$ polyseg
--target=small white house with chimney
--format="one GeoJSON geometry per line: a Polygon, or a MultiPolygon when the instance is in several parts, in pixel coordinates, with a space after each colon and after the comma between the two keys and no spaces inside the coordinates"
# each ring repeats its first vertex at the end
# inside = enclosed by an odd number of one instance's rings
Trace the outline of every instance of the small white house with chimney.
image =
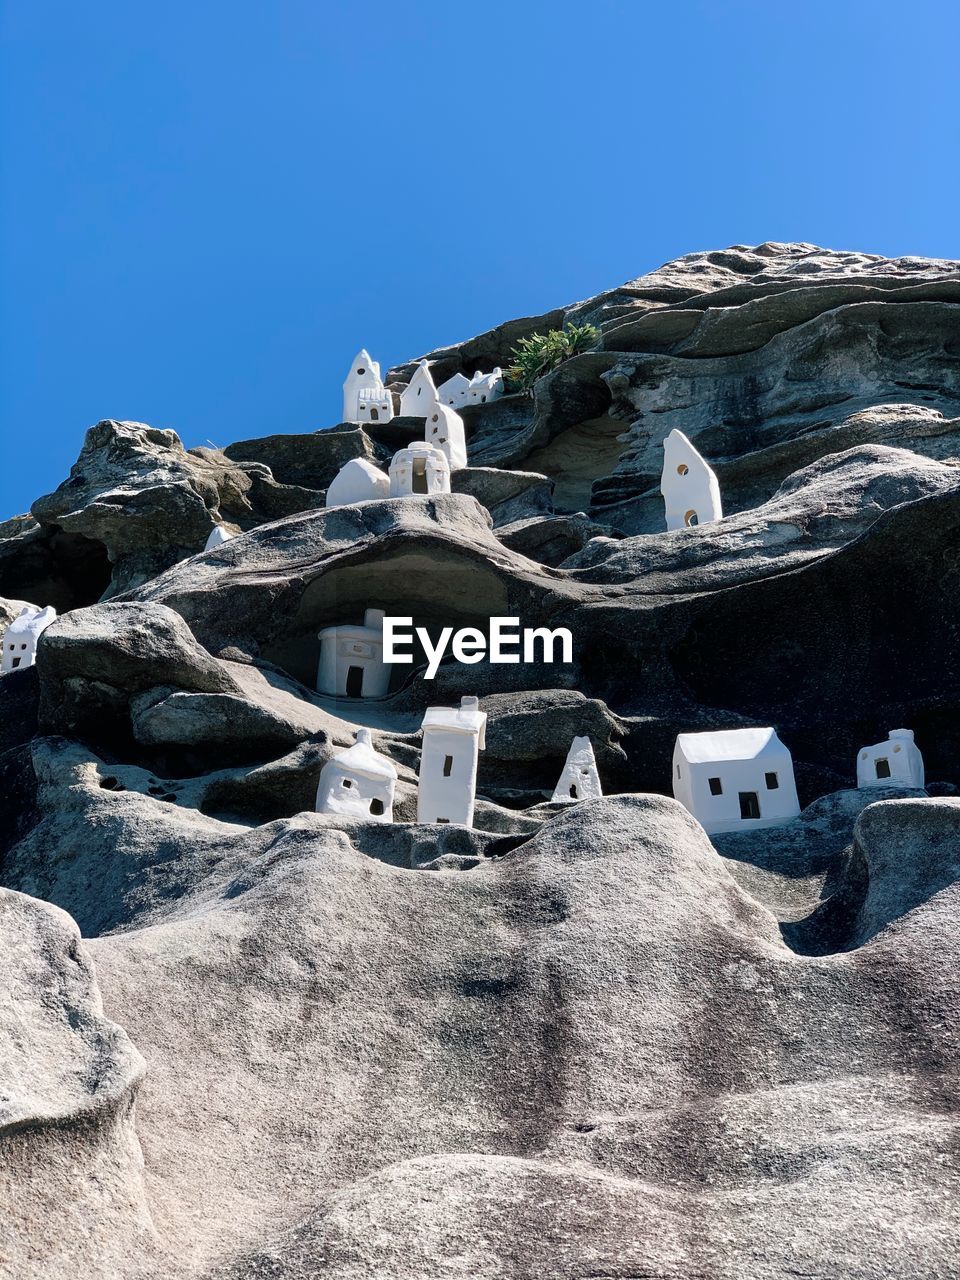
{"type": "Polygon", "coordinates": [[[409,447],[399,450],[392,459],[389,470],[390,498],[447,493],[451,492],[450,479],[450,464],[441,449],[423,441],[414,441],[409,447]]]}
{"type": "Polygon", "coordinates": [[[667,531],[704,524],[722,519],[722,506],[719,484],[714,472],[684,434],[674,428],[664,440],[664,458],[661,483],[667,531]]]}
{"type": "Polygon", "coordinates": [[[889,785],[923,789],[925,785],[925,769],[922,755],[915,743],[913,731],[908,729],[896,729],[890,731],[886,742],[862,748],[858,754],[857,765],[857,784],[859,788],[889,785]]]}
{"type": "Polygon", "coordinates": [[[673,759],[673,794],[701,824],[708,834],[780,825],[798,816],[800,812],[791,753],[771,727],[757,727],[681,734],[677,737],[673,759]]]}
{"type": "Polygon", "coordinates": [[[459,708],[433,707],[427,709],[422,724],[423,737],[418,786],[417,821],[421,823],[456,824],[472,826],[476,795],[478,753],[485,748],[486,713],[480,711],[477,697],[463,696],[459,708]]]}
{"type": "Polygon", "coordinates": [[[394,417],[392,394],[384,387],[380,374],[380,365],[372,360],[368,352],[363,348],[354,359],[349,372],[343,384],[343,421],[353,423],[388,422],[394,417]]]}
{"type": "Polygon", "coordinates": [[[441,450],[446,457],[451,471],[465,467],[467,463],[467,454],[463,419],[449,406],[435,401],[426,419],[425,430],[425,439],[427,443],[441,450]]]}
{"type": "Polygon", "coordinates": [[[388,475],[366,459],[354,458],[347,461],[340,469],[328,488],[324,503],[327,508],[385,498],[389,496],[390,484],[388,475]]]}
{"type": "Polygon", "coordinates": [[[590,738],[586,736],[576,736],[573,740],[562,771],[551,800],[556,803],[570,803],[601,797],[603,793],[594,752],[590,738]]]}
{"type": "Polygon", "coordinates": [[[379,609],[366,609],[363,624],[341,624],[323,629],[319,634],[320,652],[316,690],[322,694],[355,698],[375,698],[385,696],[389,687],[391,666],[383,660],[383,627],[384,611],[379,609]]]}
{"type": "Polygon", "coordinates": [[[18,615],[8,626],[3,634],[1,672],[6,673],[33,666],[36,660],[39,639],[45,629],[57,619],[57,612],[53,607],[37,608],[28,605],[23,608],[18,615]]]}
{"type": "Polygon", "coordinates": [[[429,369],[429,362],[424,358],[419,364],[409,384],[402,392],[400,398],[400,416],[406,417],[425,418],[433,405],[437,400],[437,389],[429,369]]]}
{"type": "Polygon", "coordinates": [[[355,744],[326,763],[321,771],[316,800],[316,812],[389,823],[393,821],[393,805],[398,771],[387,757],[374,750],[369,728],[361,728],[357,730],[355,744]]]}
{"type": "Polygon", "coordinates": [[[461,407],[468,402],[469,389],[472,381],[462,373],[458,372],[437,388],[437,397],[440,402],[456,409],[461,407]]]}

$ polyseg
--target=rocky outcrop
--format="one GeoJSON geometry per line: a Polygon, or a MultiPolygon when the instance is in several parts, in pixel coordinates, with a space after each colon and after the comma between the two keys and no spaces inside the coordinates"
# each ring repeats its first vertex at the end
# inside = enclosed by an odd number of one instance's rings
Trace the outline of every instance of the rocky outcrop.
{"type": "MultiPolygon", "coordinates": [[[[436,379],[506,364],[517,338],[570,321],[597,325],[597,343],[520,394],[464,409],[470,465],[453,473],[453,493],[325,508],[326,488],[349,459],[384,465],[424,429],[410,417],[186,451],[174,432],[109,421],[90,429],[71,478],[0,532],[0,622],[26,601],[61,611],[39,641],[37,666],[0,676],[0,1269],[18,1280],[246,1280],[320,1275],[362,1280],[666,1277],[950,1280],[960,1255],[956,1152],[960,781],[960,373],[958,265],[771,244],[689,256],[601,295],[431,353],[436,379]],[[487,629],[493,616],[573,633],[572,661],[442,662],[430,680],[420,644],[380,699],[336,699],[315,692],[320,630],[360,620],[368,607],[411,618],[435,643],[444,627],[487,629]],[[772,723],[793,754],[804,813],[784,826],[708,837],[670,794],[671,747],[680,730],[772,723]],[[473,828],[416,822],[422,713],[474,694],[487,719],[473,828]],[[319,772],[364,727],[397,771],[394,824],[315,814],[319,772]],[[678,427],[718,473],[726,518],[666,533],[659,487],[662,438],[678,427]],[[853,787],[858,749],[908,725],[924,752],[930,791],[853,787]],[[566,805],[550,800],[572,741],[591,741],[605,797],[566,805]],[[240,534],[204,553],[209,529],[222,520],[240,534]]],[[[398,393],[418,366],[412,361],[387,376],[398,393]]]]}

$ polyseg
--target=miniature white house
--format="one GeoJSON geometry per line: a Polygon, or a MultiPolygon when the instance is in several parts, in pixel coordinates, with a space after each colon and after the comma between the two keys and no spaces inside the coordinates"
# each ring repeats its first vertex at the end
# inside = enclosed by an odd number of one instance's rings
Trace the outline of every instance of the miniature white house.
{"type": "Polygon", "coordinates": [[[430,372],[428,360],[422,359],[419,364],[409,384],[403,391],[400,398],[400,416],[425,418],[433,405],[437,400],[437,390],[430,372]]]}
{"type": "Polygon", "coordinates": [[[390,465],[390,497],[400,497],[414,495],[425,495],[450,492],[450,465],[444,453],[432,445],[422,441],[413,441],[409,447],[399,450],[394,456],[390,465]]]}
{"type": "Polygon", "coordinates": [[[33,666],[36,660],[38,642],[42,633],[57,617],[57,612],[53,607],[39,608],[27,605],[5,630],[3,637],[2,661],[0,667],[3,673],[33,666]]]}
{"type": "Polygon", "coordinates": [[[475,805],[478,753],[485,745],[486,714],[480,711],[477,698],[463,696],[459,708],[433,707],[427,709],[422,723],[423,737],[419,774],[417,822],[431,823],[472,825],[475,805]]]}
{"type": "Polygon", "coordinates": [[[664,499],[666,526],[669,531],[710,522],[722,519],[722,507],[719,484],[713,471],[684,434],[674,428],[664,440],[664,460],[661,481],[661,493],[664,499]]]}
{"type": "Polygon", "coordinates": [[[894,785],[923,789],[925,785],[925,770],[922,755],[915,744],[913,731],[908,729],[896,729],[891,731],[886,742],[863,748],[859,752],[857,762],[857,785],[861,788],[873,786],[894,785]]]}
{"type": "Polygon", "coordinates": [[[326,628],[319,633],[320,653],[317,681],[317,689],[319,693],[356,698],[372,698],[385,696],[388,689],[392,667],[383,661],[383,609],[366,609],[362,625],[342,624],[326,628]]]}
{"type": "Polygon", "coordinates": [[[591,740],[586,736],[574,737],[566,759],[565,764],[552,796],[552,801],[568,803],[601,797],[603,793],[591,740]]]}
{"type": "Polygon", "coordinates": [[[325,499],[325,507],[331,507],[346,505],[388,497],[390,489],[389,477],[367,459],[354,458],[347,461],[340,469],[328,488],[325,499]]]}
{"type": "Polygon", "coordinates": [[[673,794],[709,833],[723,832],[778,825],[798,816],[800,811],[791,754],[772,728],[760,727],[678,734],[673,759],[673,794]]]}
{"type": "Polygon", "coordinates": [[[316,812],[340,815],[383,822],[392,822],[394,794],[398,771],[388,758],[376,752],[372,745],[370,729],[360,727],[357,731],[355,744],[326,763],[321,771],[316,800],[316,812]]]}
{"type": "Polygon", "coordinates": [[[392,395],[384,386],[380,376],[380,365],[371,359],[369,353],[363,348],[353,361],[348,375],[343,384],[343,421],[354,423],[389,422],[394,416],[392,395]]]}
{"type": "Polygon", "coordinates": [[[444,452],[451,471],[465,467],[467,463],[467,454],[463,419],[449,406],[435,401],[428,414],[425,426],[425,442],[444,452]]]}

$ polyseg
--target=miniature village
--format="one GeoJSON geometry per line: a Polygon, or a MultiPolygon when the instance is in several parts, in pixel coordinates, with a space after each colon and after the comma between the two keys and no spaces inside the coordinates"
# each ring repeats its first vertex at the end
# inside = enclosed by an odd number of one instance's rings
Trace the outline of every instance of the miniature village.
{"type": "MultiPolygon", "coordinates": [[[[800,816],[792,755],[771,726],[678,734],[673,755],[673,794],[709,834],[779,825],[800,816]]],[[[465,423],[456,408],[496,401],[504,392],[503,370],[454,375],[437,387],[424,358],[399,398],[399,417],[424,421],[424,439],[396,449],[386,473],[364,459],[350,459],[340,468],[326,492],[327,509],[388,499],[406,499],[451,493],[451,473],[468,465],[465,423]]],[[[464,695],[458,707],[429,707],[423,717],[416,814],[417,823],[472,825],[486,718],[477,697],[464,695]]],[[[335,699],[383,699],[390,689],[390,664],[384,660],[383,611],[371,606],[359,622],[327,626],[320,631],[316,690],[335,699]]],[[[390,759],[374,750],[369,729],[360,728],[354,745],[331,759],[322,769],[317,790],[316,811],[361,820],[392,822],[397,771],[390,759]]],[[[666,530],[695,529],[724,519],[718,477],[683,432],[673,428],[664,440],[660,487],[666,530]]],[[[911,729],[892,729],[886,742],[862,747],[855,761],[857,787],[896,786],[924,789],[924,764],[911,729]]],[[[386,425],[395,418],[393,396],[382,381],[379,365],[364,348],[355,357],[343,385],[343,422],[386,425]]],[[[575,736],[550,802],[568,804],[601,797],[603,792],[591,740],[586,736],[575,736]]],[[[3,673],[34,665],[43,632],[57,617],[55,608],[27,606],[9,625],[3,637],[3,673]]],[[[203,550],[208,552],[237,536],[220,522],[213,526],[203,550]]]]}

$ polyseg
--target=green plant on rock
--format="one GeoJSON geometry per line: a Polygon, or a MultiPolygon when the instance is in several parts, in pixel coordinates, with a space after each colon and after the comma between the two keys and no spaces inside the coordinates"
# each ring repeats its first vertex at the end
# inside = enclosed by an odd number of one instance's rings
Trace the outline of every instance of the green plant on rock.
{"type": "Polygon", "coordinates": [[[595,326],[587,324],[582,326],[570,325],[542,334],[536,333],[521,339],[511,353],[511,364],[505,374],[513,388],[531,393],[535,382],[570,358],[592,347],[598,338],[598,331],[595,326]]]}

